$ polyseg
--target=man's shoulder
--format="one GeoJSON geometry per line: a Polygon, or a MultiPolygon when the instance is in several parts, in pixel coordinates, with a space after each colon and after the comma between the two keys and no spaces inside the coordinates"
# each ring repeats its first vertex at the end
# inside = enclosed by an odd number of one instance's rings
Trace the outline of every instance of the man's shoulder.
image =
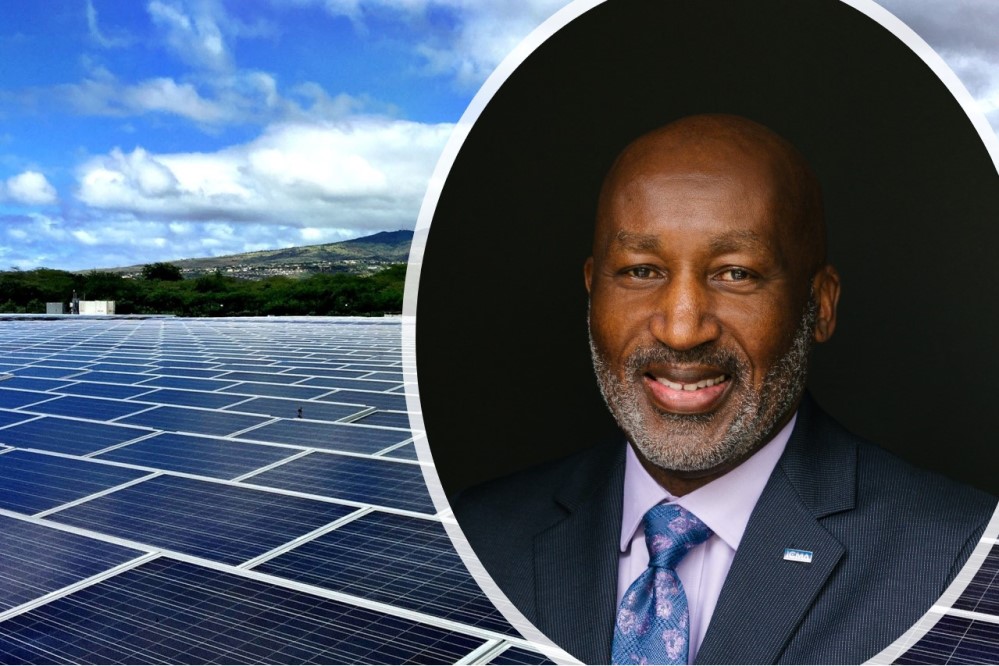
{"type": "Polygon", "coordinates": [[[875,521],[893,532],[885,537],[904,534],[908,543],[920,543],[923,557],[928,557],[938,547],[940,557],[953,556],[953,544],[963,544],[956,565],[962,564],[981,535],[996,508],[997,498],[981,490],[911,464],[875,445],[862,440],[858,446],[857,483],[857,505],[854,512],[856,519],[875,521]]]}
{"type": "Polygon", "coordinates": [[[601,505],[597,512],[618,513],[619,524],[621,490],[623,479],[625,445],[623,441],[613,445],[602,445],[571,456],[481,484],[463,492],[452,501],[452,508],[461,529],[482,564],[511,601],[532,621],[537,622],[535,584],[535,539],[561,522],[577,509],[601,505]]]}
{"type": "Polygon", "coordinates": [[[856,490],[856,504],[853,509],[863,515],[867,510],[876,511],[888,521],[906,521],[914,519],[933,524],[979,526],[988,520],[996,506],[997,498],[973,487],[953,480],[939,473],[913,465],[878,445],[851,433],[823,413],[823,428],[833,433],[832,438],[856,453],[856,475],[853,480],[856,490]]]}
{"type": "Polygon", "coordinates": [[[620,465],[623,470],[624,442],[616,444],[606,444],[590,448],[570,456],[538,465],[501,478],[488,481],[463,491],[452,500],[451,504],[456,517],[462,526],[480,521],[513,520],[517,525],[517,529],[533,533],[562,518],[577,503],[587,501],[606,484],[613,482],[613,470],[620,465]]]}
{"type": "Polygon", "coordinates": [[[837,508],[860,512],[859,517],[867,510],[883,512],[891,508],[895,513],[884,514],[886,520],[897,520],[906,515],[930,521],[943,520],[954,523],[980,523],[982,518],[990,516],[998,500],[990,494],[950,479],[938,473],[913,465],[878,445],[852,433],[825,412],[807,395],[799,411],[799,423],[779,464],[805,498],[805,503],[815,508],[817,514],[835,514],[837,508]]]}

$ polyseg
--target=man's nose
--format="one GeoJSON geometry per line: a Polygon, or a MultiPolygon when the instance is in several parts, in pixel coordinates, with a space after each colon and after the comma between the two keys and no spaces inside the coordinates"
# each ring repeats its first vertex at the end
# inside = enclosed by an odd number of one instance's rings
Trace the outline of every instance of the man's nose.
{"type": "Polygon", "coordinates": [[[676,276],[662,285],[657,294],[657,302],[651,318],[650,326],[652,334],[666,346],[679,350],[686,350],[716,339],[721,334],[721,328],[714,312],[712,295],[707,285],[695,275],[676,276]]]}

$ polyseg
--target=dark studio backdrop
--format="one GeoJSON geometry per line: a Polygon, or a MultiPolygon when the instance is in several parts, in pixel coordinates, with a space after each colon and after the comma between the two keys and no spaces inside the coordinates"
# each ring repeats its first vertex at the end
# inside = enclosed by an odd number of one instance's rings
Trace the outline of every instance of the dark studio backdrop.
{"type": "Polygon", "coordinates": [[[595,384],[587,344],[582,264],[589,254],[595,202],[602,177],[621,148],[638,135],[684,115],[707,112],[737,113],[761,122],[792,141],[804,153],[824,184],[831,259],[843,276],[838,328],[831,341],[815,348],[809,385],[818,402],[847,427],[915,463],[999,494],[995,426],[999,356],[999,251],[999,178],[984,145],[960,106],[930,68],[886,28],[837,0],[609,0],[573,21],[530,55],[489,102],[461,149],[443,189],[425,249],[417,306],[417,355],[419,386],[430,446],[445,490],[450,494],[474,483],[578,450],[616,433],[595,384]]]}

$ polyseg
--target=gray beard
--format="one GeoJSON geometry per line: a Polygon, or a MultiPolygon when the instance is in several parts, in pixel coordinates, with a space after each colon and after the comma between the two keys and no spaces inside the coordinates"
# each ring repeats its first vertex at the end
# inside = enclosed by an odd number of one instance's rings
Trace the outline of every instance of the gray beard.
{"type": "Polygon", "coordinates": [[[728,462],[739,461],[763,443],[798,400],[805,387],[808,361],[818,309],[814,294],[810,296],[788,349],[766,374],[761,388],[757,392],[748,382],[749,371],[745,360],[726,350],[702,348],[680,351],[662,346],[636,349],[626,360],[622,379],[617,376],[597,349],[590,332],[590,349],[600,390],[615,419],[644,457],[659,468],[676,471],[706,471],[728,462]],[[713,442],[706,441],[714,414],[673,414],[643,409],[642,405],[647,404],[640,386],[640,369],[654,362],[665,364],[702,364],[724,368],[733,383],[732,390],[742,388],[737,412],[721,438],[713,442]],[[657,419],[659,428],[652,427],[651,419],[657,419]]]}

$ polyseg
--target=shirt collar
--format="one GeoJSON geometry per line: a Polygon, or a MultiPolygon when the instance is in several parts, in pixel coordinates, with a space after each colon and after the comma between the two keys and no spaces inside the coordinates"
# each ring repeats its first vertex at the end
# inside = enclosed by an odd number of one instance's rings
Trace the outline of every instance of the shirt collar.
{"type": "Polygon", "coordinates": [[[671,495],[650,476],[638,459],[631,445],[627,446],[620,544],[621,553],[627,551],[636,531],[641,528],[645,513],[654,506],[664,501],[675,502],[695,515],[734,550],[737,550],[752,511],[787,444],[797,418],[796,413],[771,441],[734,469],[698,489],[679,498],[671,495]]]}

